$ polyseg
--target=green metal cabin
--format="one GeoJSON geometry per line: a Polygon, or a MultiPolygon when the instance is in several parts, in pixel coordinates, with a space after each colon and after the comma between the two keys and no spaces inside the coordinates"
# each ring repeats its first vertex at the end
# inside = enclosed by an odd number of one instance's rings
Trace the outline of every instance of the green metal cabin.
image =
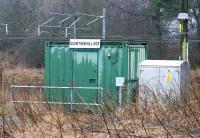
{"type": "Polygon", "coordinates": [[[119,98],[119,87],[116,86],[116,77],[124,77],[125,79],[124,86],[122,90],[122,105],[129,103],[134,95],[138,82],[138,71],[139,63],[147,58],[147,42],[117,41],[101,41],[100,48],[93,49],[87,48],[69,48],[69,41],[47,41],[45,48],[45,86],[65,87],[64,88],[54,89],[49,89],[45,91],[48,101],[53,102],[61,102],[66,103],[66,108],[76,110],[84,105],[88,104],[88,106],[93,105],[97,105],[101,103],[101,98],[108,100],[114,103],[118,104],[119,98]],[[103,92],[101,93],[101,89],[97,88],[103,88],[103,92]]]}

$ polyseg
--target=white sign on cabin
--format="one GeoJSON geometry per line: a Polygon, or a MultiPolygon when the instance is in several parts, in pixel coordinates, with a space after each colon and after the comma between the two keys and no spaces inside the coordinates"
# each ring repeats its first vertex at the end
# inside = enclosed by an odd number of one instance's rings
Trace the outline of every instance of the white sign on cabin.
{"type": "Polygon", "coordinates": [[[100,39],[70,39],[69,47],[72,48],[100,48],[100,39]]]}

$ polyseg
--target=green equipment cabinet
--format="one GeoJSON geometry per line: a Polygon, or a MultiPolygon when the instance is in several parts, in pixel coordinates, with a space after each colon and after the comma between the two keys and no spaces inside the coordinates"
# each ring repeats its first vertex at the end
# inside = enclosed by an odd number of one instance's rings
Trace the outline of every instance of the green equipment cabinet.
{"type": "Polygon", "coordinates": [[[100,48],[72,48],[69,41],[47,41],[45,48],[45,86],[52,87],[44,91],[48,101],[54,103],[63,103],[67,109],[72,110],[79,110],[85,108],[92,108],[97,105],[99,105],[104,101],[113,103],[122,106],[130,102],[135,93],[137,87],[138,81],[139,67],[139,63],[147,58],[147,42],[117,41],[100,41],[100,48]],[[123,83],[123,86],[119,87],[117,83],[123,83]]]}

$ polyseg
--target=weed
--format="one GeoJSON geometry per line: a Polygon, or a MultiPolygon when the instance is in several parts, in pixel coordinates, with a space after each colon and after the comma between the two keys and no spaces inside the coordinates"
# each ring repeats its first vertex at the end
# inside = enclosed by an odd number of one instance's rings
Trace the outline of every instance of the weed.
{"type": "MultiPolygon", "coordinates": [[[[170,101],[164,106],[162,105],[151,90],[151,93],[153,102],[151,102],[145,106],[140,107],[137,103],[132,103],[120,109],[108,98],[104,97],[104,101],[101,106],[100,105],[96,112],[66,112],[62,105],[52,106],[44,96],[44,90],[38,89],[17,89],[15,93],[12,94],[13,100],[46,102],[48,104],[37,103],[33,104],[27,103],[13,103],[10,107],[9,100],[9,88],[7,86],[13,82],[6,82],[13,80],[4,78],[3,83],[5,86],[5,90],[1,91],[0,100],[0,117],[2,121],[1,126],[2,130],[1,137],[62,137],[60,138],[69,137],[100,137],[144,137],[148,138],[155,137],[200,137],[200,96],[199,92],[200,86],[197,75],[199,70],[193,74],[190,89],[190,100],[170,101]]],[[[17,76],[15,71],[7,71],[9,78],[15,73],[15,81],[24,84],[28,84],[37,85],[40,78],[39,75],[35,75],[37,82],[29,76],[29,73],[23,73],[25,78],[17,76]]],[[[35,70],[36,74],[42,73],[35,70]]]]}

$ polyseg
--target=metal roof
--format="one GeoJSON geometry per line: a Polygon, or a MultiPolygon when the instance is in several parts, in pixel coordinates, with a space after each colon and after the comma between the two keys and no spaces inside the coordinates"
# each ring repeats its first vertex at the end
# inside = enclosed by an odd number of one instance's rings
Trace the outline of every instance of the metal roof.
{"type": "Polygon", "coordinates": [[[185,62],[186,61],[180,60],[145,60],[138,65],[143,66],[179,66],[185,62]]]}

